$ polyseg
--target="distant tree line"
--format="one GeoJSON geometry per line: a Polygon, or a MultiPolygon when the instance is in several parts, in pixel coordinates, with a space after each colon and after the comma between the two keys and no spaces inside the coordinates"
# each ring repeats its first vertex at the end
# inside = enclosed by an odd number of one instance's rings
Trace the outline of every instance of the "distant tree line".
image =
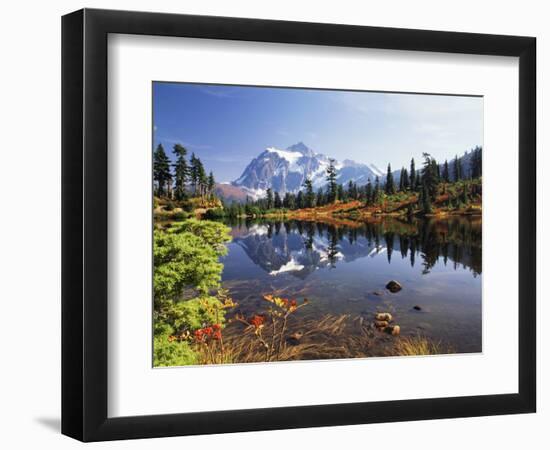
{"type": "MultiPolygon", "coordinates": [[[[482,148],[478,146],[462,157],[456,156],[450,163],[446,160],[440,165],[437,160],[427,153],[423,153],[423,165],[421,169],[416,169],[416,163],[412,157],[409,169],[403,167],[400,172],[399,180],[396,184],[390,163],[388,164],[385,180],[381,181],[377,175],[372,183],[369,178],[365,185],[359,186],[351,180],[345,186],[337,182],[338,173],[333,159],[329,160],[329,165],[326,171],[326,186],[314,191],[312,180],[306,178],[300,191],[296,193],[286,193],[282,196],[268,187],[265,197],[254,201],[248,198],[245,204],[235,204],[229,206],[230,213],[236,215],[247,215],[262,214],[269,210],[285,208],[291,210],[326,206],[338,201],[345,202],[356,200],[361,202],[366,206],[378,206],[389,196],[400,193],[416,193],[419,199],[418,203],[420,208],[425,212],[432,212],[432,203],[436,198],[440,183],[453,183],[481,177],[482,171],[482,148]],[[466,158],[470,160],[466,165],[466,158]]],[[[467,203],[467,198],[463,198],[463,203],[467,203]]],[[[464,188],[463,196],[467,195],[464,188]]]]}
{"type": "Polygon", "coordinates": [[[154,192],[155,196],[169,198],[177,200],[185,200],[192,196],[205,198],[214,196],[215,180],[212,172],[207,175],[203,164],[200,159],[193,153],[189,161],[186,160],[187,153],[187,149],[180,144],[175,144],[172,151],[175,156],[175,161],[173,164],[160,143],[153,154],[153,170],[154,192]]]}

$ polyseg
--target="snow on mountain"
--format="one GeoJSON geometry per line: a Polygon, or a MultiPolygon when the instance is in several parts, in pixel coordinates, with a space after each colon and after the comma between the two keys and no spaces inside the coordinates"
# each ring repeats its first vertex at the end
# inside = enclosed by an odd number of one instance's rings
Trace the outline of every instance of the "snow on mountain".
{"type": "MultiPolygon", "coordinates": [[[[268,188],[281,194],[288,192],[296,193],[301,189],[306,177],[310,179],[315,189],[321,188],[326,185],[326,172],[331,160],[325,155],[315,152],[300,141],[284,150],[273,147],[269,147],[250,162],[239,178],[231,184],[240,187],[252,198],[258,198],[263,196],[268,188]]],[[[345,160],[341,162],[335,161],[335,166],[338,172],[338,182],[345,185],[351,180],[361,185],[366,183],[370,178],[372,182],[377,175],[381,175],[381,171],[371,165],[362,164],[351,160],[345,160]]]]}

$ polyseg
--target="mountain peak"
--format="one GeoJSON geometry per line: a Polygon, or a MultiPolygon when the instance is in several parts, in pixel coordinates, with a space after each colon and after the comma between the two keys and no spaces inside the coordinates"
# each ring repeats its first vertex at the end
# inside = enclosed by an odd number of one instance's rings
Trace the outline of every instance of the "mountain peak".
{"type": "Polygon", "coordinates": [[[297,152],[298,152],[305,156],[314,156],[314,154],[313,150],[308,147],[301,141],[287,148],[288,151],[297,152]]]}
{"type": "MultiPolygon", "coordinates": [[[[231,184],[237,186],[246,191],[247,195],[253,198],[263,197],[268,188],[283,195],[288,192],[296,193],[301,189],[305,179],[310,179],[315,189],[323,188],[326,184],[326,172],[329,165],[329,158],[322,154],[316,153],[302,142],[298,142],[284,150],[273,147],[268,147],[248,164],[240,177],[231,184]]],[[[349,160],[342,162],[335,161],[335,165],[338,170],[337,183],[346,184],[352,181],[360,184],[366,184],[369,179],[374,180],[376,174],[369,166],[349,160]]]]}

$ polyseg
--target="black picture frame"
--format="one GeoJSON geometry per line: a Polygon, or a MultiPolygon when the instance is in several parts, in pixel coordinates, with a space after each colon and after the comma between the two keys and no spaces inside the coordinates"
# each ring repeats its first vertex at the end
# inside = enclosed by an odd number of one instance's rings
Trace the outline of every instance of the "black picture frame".
{"type": "Polygon", "coordinates": [[[83,441],[92,441],[342,425],[536,412],[536,61],[536,39],[531,37],[462,33],[234,18],[84,9],[62,17],[62,433],[83,441]],[[489,55],[515,56],[519,58],[519,233],[521,237],[519,249],[519,380],[518,393],[491,395],[257,409],[108,418],[107,413],[108,388],[107,369],[107,197],[107,38],[110,33],[317,45],[489,55]]]}

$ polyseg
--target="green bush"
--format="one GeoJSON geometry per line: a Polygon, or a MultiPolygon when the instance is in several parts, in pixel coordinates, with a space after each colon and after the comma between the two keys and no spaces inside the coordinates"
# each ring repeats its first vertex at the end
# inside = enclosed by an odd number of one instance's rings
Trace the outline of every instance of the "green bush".
{"type": "Polygon", "coordinates": [[[177,302],[170,301],[159,304],[155,316],[155,335],[167,334],[178,334],[184,331],[193,331],[199,328],[216,323],[223,324],[225,320],[223,312],[221,309],[222,303],[215,297],[207,296],[185,300],[177,302]]]}
{"type": "Polygon", "coordinates": [[[227,252],[225,243],[230,241],[229,228],[221,223],[203,220],[188,219],[181,222],[175,223],[168,230],[156,229],[153,236],[154,242],[153,256],[154,268],[154,366],[188,365],[197,363],[197,356],[186,341],[179,341],[169,337],[186,331],[191,332],[199,328],[216,323],[223,324],[224,318],[221,300],[209,294],[212,290],[219,288],[223,266],[217,259],[227,252]],[[196,298],[181,299],[184,289],[190,289],[198,294],[196,298]]]}
{"type": "Polygon", "coordinates": [[[155,336],[154,341],[154,351],[153,364],[155,367],[170,366],[180,366],[198,364],[198,357],[197,353],[193,351],[188,342],[182,341],[174,341],[170,342],[167,334],[162,334],[164,335],[155,336]]]}
{"type": "Polygon", "coordinates": [[[225,217],[225,213],[223,209],[224,208],[214,208],[206,211],[205,215],[204,213],[204,218],[206,219],[213,220],[217,220],[222,219],[225,217]]]}

